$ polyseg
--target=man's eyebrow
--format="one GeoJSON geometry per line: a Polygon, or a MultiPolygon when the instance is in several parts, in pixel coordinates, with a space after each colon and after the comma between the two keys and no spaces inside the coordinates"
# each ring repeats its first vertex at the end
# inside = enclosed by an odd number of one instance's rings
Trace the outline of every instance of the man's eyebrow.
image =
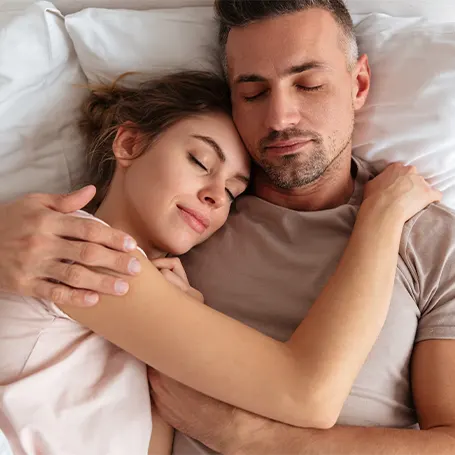
{"type": "MultiPolygon", "coordinates": [[[[283,73],[283,75],[286,76],[298,74],[315,69],[327,69],[327,65],[317,61],[310,61],[297,65],[295,65],[287,69],[283,73]]],[[[261,82],[265,82],[268,80],[266,78],[254,73],[249,74],[242,74],[235,78],[234,84],[247,83],[261,82]]]]}
{"type": "MultiPolygon", "coordinates": [[[[217,142],[212,138],[207,136],[199,135],[192,135],[192,137],[201,141],[210,146],[214,151],[221,162],[224,163],[226,162],[226,157],[223,151],[217,142]]],[[[236,174],[235,178],[239,180],[248,185],[250,181],[250,177],[240,174],[236,174]]]]}
{"type": "Polygon", "coordinates": [[[303,63],[299,65],[295,65],[291,67],[287,70],[285,71],[285,75],[289,75],[298,74],[315,69],[328,69],[327,65],[317,61],[312,61],[304,63],[303,63]]]}
{"type": "Polygon", "coordinates": [[[266,82],[266,78],[263,77],[256,74],[244,74],[239,76],[234,80],[234,84],[246,83],[251,82],[266,82]]]}

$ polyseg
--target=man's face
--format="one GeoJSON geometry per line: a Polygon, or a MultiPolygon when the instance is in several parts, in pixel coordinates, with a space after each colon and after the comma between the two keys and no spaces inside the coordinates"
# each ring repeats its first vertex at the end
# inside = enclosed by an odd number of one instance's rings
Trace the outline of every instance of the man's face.
{"type": "Polygon", "coordinates": [[[355,111],[363,105],[364,100],[358,101],[359,86],[357,73],[362,65],[368,66],[367,60],[357,64],[353,71],[349,68],[342,31],[330,13],[320,9],[311,9],[232,29],[229,35],[226,49],[230,83],[232,90],[235,123],[251,155],[275,186],[285,189],[302,187],[318,179],[342,152],[350,153],[355,111]]]}

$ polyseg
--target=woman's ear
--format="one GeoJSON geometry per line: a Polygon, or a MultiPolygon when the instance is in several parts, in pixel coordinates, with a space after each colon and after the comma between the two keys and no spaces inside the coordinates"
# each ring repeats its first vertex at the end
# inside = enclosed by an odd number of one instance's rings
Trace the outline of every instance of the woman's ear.
{"type": "Polygon", "coordinates": [[[132,160],[140,155],[139,146],[139,136],[140,132],[135,128],[130,128],[125,125],[121,125],[118,129],[116,136],[113,143],[113,152],[119,165],[124,168],[128,167],[132,164],[132,160]]]}

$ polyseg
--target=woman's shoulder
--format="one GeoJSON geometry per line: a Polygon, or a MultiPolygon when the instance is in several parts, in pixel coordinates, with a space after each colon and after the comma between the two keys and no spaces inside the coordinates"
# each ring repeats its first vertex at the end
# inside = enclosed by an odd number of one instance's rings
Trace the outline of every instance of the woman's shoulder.
{"type": "MultiPolygon", "coordinates": [[[[77,217],[90,219],[101,223],[105,225],[106,226],[111,226],[103,220],[83,210],[78,210],[69,214],[71,216],[75,216],[77,217]]],[[[146,258],[147,256],[145,252],[142,248],[138,247],[137,246],[137,250],[141,252],[146,258]]]]}
{"type": "Polygon", "coordinates": [[[31,297],[12,294],[0,291],[0,317],[12,317],[15,313],[27,320],[43,320],[52,319],[59,317],[66,319],[71,319],[52,302],[44,299],[39,299],[31,297]]]}

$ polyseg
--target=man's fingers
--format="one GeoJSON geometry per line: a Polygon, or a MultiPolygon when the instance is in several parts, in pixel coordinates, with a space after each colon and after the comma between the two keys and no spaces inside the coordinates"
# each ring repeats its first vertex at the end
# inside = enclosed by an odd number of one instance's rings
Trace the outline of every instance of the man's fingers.
{"type": "Polygon", "coordinates": [[[42,202],[47,207],[62,213],[70,213],[83,208],[92,200],[96,193],[96,189],[92,184],[83,188],[68,194],[42,194],[36,195],[42,202]]]}
{"type": "Polygon", "coordinates": [[[123,295],[128,291],[129,287],[127,282],[116,277],[95,272],[77,264],[71,264],[55,261],[48,267],[48,278],[58,281],[72,288],[89,290],[97,293],[113,295],[123,295]]]}
{"type": "Polygon", "coordinates": [[[84,307],[89,307],[94,305],[98,302],[99,298],[98,294],[90,291],[78,289],[73,289],[63,284],[54,283],[39,279],[33,291],[34,295],[40,298],[48,300],[60,305],[68,305],[84,307]]]}
{"type": "Polygon", "coordinates": [[[160,374],[154,369],[149,367],[147,370],[148,378],[150,385],[152,388],[152,389],[156,386],[157,388],[160,378],[160,374]]]}
{"type": "Polygon", "coordinates": [[[139,260],[129,254],[112,250],[103,246],[91,243],[65,239],[56,239],[53,246],[54,250],[54,257],[60,259],[77,263],[87,266],[101,268],[124,275],[134,275],[140,272],[141,268],[139,260]]]}
{"type": "Polygon", "coordinates": [[[128,252],[137,249],[137,242],[130,236],[121,231],[105,225],[97,221],[86,218],[82,218],[70,216],[59,216],[56,221],[57,225],[54,233],[59,236],[78,239],[87,242],[99,244],[118,251],[124,251],[128,252]]]}

